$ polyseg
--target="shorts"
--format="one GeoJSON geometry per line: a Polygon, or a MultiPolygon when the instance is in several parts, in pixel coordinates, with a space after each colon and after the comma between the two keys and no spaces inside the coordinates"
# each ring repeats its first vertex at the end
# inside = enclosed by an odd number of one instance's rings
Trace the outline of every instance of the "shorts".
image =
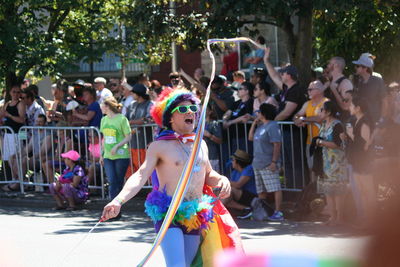
{"type": "Polygon", "coordinates": [[[258,196],[254,194],[253,193],[246,190],[242,190],[242,194],[238,202],[243,205],[248,206],[250,207],[251,205],[252,200],[256,197],[258,196]]]}
{"type": "Polygon", "coordinates": [[[279,177],[279,168],[274,172],[270,171],[267,167],[263,169],[254,169],[256,186],[257,193],[268,192],[273,192],[280,191],[281,189],[281,185],[279,177]]]}

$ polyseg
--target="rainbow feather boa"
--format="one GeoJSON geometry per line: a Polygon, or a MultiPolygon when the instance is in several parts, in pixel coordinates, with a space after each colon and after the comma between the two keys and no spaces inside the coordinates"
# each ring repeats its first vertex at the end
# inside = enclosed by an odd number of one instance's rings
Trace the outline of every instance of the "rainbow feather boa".
{"type": "MultiPolygon", "coordinates": [[[[203,195],[200,199],[196,199],[182,202],[177,211],[172,222],[174,223],[178,223],[186,227],[188,232],[200,229],[208,229],[209,222],[211,222],[214,216],[213,209],[214,203],[216,199],[209,195],[203,195]]],[[[171,203],[172,197],[166,194],[166,190],[160,191],[156,187],[147,197],[145,204],[145,213],[152,219],[154,223],[163,220],[171,203]]]]}

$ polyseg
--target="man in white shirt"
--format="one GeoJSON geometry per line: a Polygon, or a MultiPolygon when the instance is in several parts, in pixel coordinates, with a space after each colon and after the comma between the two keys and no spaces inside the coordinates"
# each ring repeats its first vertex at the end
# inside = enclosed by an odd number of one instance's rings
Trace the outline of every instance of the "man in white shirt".
{"type": "Polygon", "coordinates": [[[106,97],[113,96],[112,92],[109,89],[105,88],[106,83],[106,79],[102,77],[96,77],[94,81],[94,86],[97,91],[97,100],[99,104],[103,104],[102,103],[106,97]]]}

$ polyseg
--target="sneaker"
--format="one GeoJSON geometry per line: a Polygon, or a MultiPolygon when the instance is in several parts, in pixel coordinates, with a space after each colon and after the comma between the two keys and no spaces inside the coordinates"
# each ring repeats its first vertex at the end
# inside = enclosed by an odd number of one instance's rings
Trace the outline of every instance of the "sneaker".
{"type": "Polygon", "coordinates": [[[273,221],[282,221],[284,220],[283,213],[280,211],[275,211],[273,215],[268,217],[268,220],[273,221]]]}
{"type": "Polygon", "coordinates": [[[252,215],[252,209],[250,208],[245,208],[244,210],[243,208],[242,215],[236,217],[239,219],[246,219],[251,217],[252,215]]]}

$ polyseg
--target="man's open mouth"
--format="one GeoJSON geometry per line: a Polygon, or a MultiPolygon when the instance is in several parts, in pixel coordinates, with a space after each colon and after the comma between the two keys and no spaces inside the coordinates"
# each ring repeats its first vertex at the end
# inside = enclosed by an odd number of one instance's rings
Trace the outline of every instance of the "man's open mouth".
{"type": "Polygon", "coordinates": [[[193,119],[185,119],[185,123],[189,124],[193,124],[193,119]]]}

